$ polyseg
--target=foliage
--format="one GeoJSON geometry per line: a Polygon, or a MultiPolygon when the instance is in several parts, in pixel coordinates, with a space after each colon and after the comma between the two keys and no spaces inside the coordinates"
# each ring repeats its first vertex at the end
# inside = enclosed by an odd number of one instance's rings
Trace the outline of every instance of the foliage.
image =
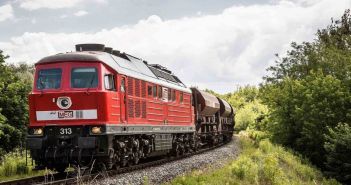
{"type": "Polygon", "coordinates": [[[232,105],[235,109],[239,109],[243,108],[246,104],[254,101],[258,99],[257,98],[259,94],[259,90],[257,87],[253,86],[245,86],[243,87],[239,87],[236,91],[232,93],[228,93],[223,95],[223,98],[228,101],[228,103],[232,105]]]}
{"type": "Polygon", "coordinates": [[[1,124],[0,122],[0,149],[3,151],[8,152],[12,150],[13,150],[14,146],[18,146],[20,145],[21,135],[21,131],[8,124],[1,124]]]}
{"type": "Polygon", "coordinates": [[[9,57],[2,54],[4,53],[0,50],[0,142],[0,148],[8,152],[23,143],[24,137],[26,130],[26,126],[28,123],[28,109],[27,96],[30,91],[33,78],[32,74],[34,70],[33,67],[27,64],[11,65],[5,64],[5,60],[9,57]]]}
{"type": "Polygon", "coordinates": [[[323,146],[324,142],[324,135],[327,131],[326,127],[330,126],[334,127],[337,123],[349,120],[348,111],[346,107],[350,107],[350,100],[351,96],[349,90],[341,84],[340,80],[336,79],[329,75],[325,76],[321,73],[312,73],[311,75],[302,80],[285,79],[279,86],[273,86],[265,87],[261,90],[266,94],[263,99],[271,109],[271,121],[268,128],[273,135],[273,140],[277,142],[293,148],[298,151],[307,156],[316,164],[320,163],[326,153],[323,146]]]}
{"type": "MultiPolygon", "coordinates": [[[[247,129],[247,130],[243,132],[244,133],[251,139],[256,143],[256,144],[265,139],[269,139],[270,137],[270,136],[267,132],[255,130],[253,129],[247,129]]],[[[243,133],[241,132],[238,134],[242,134],[243,133]]]]}
{"type": "MultiPolygon", "coordinates": [[[[260,90],[260,97],[263,103],[268,106],[270,113],[267,129],[270,133],[274,141],[290,147],[295,150],[308,157],[312,162],[320,167],[324,170],[328,166],[324,166],[326,159],[328,164],[332,164],[332,160],[348,165],[348,161],[344,159],[336,159],[330,156],[330,148],[326,147],[325,142],[329,140],[325,136],[329,132],[327,128],[335,128],[338,123],[351,123],[351,96],[350,92],[351,88],[351,79],[350,75],[351,67],[351,18],[350,11],[346,10],[341,20],[333,21],[326,29],[318,30],[316,40],[312,42],[303,42],[302,44],[292,43],[292,50],[287,52],[287,56],[282,58],[278,58],[276,65],[269,68],[271,75],[264,77],[265,81],[260,90]]],[[[346,147],[345,145],[339,145],[339,147],[346,147]]],[[[341,150],[347,150],[347,148],[342,148],[341,150]]],[[[333,169],[329,168],[329,172],[333,169]]]]}
{"type": "Polygon", "coordinates": [[[235,128],[237,130],[244,130],[248,128],[260,130],[266,127],[265,117],[268,113],[268,107],[259,102],[261,101],[259,100],[254,100],[251,102],[249,102],[243,105],[242,108],[236,109],[236,114],[235,119],[236,123],[235,128]]]}
{"type": "Polygon", "coordinates": [[[327,153],[326,167],[327,169],[326,174],[330,175],[338,179],[346,184],[351,184],[351,160],[350,156],[351,152],[351,129],[350,125],[339,123],[334,129],[330,128],[327,130],[329,131],[326,135],[326,141],[324,145],[327,153]]]}
{"type": "Polygon", "coordinates": [[[190,174],[176,178],[170,183],[179,185],[184,184],[245,184],[249,185],[254,184],[297,184],[338,184],[338,182],[332,179],[324,179],[321,172],[311,166],[298,156],[295,155],[281,147],[273,144],[268,140],[261,140],[257,146],[248,138],[242,135],[240,139],[242,151],[238,158],[222,168],[214,170],[198,170],[194,171],[190,174]]]}
{"type": "Polygon", "coordinates": [[[39,175],[43,173],[42,171],[32,171],[33,166],[30,164],[31,158],[28,158],[28,165],[26,165],[26,161],[25,156],[23,150],[22,152],[18,150],[14,150],[13,152],[7,153],[7,154],[3,156],[3,160],[1,160],[0,167],[0,181],[2,181],[19,178],[23,178],[23,177],[39,175]]]}
{"type": "Polygon", "coordinates": [[[267,106],[263,105],[258,98],[259,93],[259,89],[254,86],[243,86],[245,87],[240,87],[234,92],[221,95],[211,90],[206,89],[205,91],[210,93],[225,100],[230,104],[231,104],[235,111],[235,130],[239,131],[244,130],[248,128],[254,128],[260,130],[265,126],[265,118],[268,113],[268,109],[267,106]]]}

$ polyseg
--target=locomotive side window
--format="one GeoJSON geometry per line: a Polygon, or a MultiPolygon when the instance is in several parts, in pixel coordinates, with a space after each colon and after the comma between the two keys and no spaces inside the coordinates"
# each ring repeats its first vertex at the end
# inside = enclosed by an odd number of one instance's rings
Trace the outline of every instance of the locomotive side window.
{"type": "Polygon", "coordinates": [[[167,102],[168,100],[168,96],[169,92],[167,91],[170,89],[162,87],[161,90],[162,88],[162,101],[167,102]]]}
{"type": "Polygon", "coordinates": [[[168,101],[171,101],[172,99],[172,91],[169,87],[168,89],[168,101]]]}
{"type": "Polygon", "coordinates": [[[115,89],[114,76],[112,74],[108,74],[104,76],[105,89],[108,90],[117,90],[115,89]]]}
{"type": "Polygon", "coordinates": [[[157,97],[157,86],[155,84],[153,87],[153,97],[157,97]]]}
{"type": "Polygon", "coordinates": [[[152,86],[148,86],[148,96],[152,96],[152,86]]]}
{"type": "Polygon", "coordinates": [[[162,99],[162,87],[160,86],[158,86],[158,98],[161,99],[162,99]]]}
{"type": "Polygon", "coordinates": [[[98,84],[98,80],[97,69],[95,68],[89,68],[83,67],[81,68],[73,68],[71,72],[71,87],[74,88],[96,88],[98,84]]]}
{"type": "Polygon", "coordinates": [[[37,89],[41,89],[39,90],[46,89],[56,89],[60,88],[61,84],[62,69],[58,68],[53,68],[55,69],[41,69],[38,74],[37,85],[37,89]]]}
{"type": "Polygon", "coordinates": [[[176,99],[176,91],[174,90],[172,90],[172,101],[175,101],[176,99]]]}
{"type": "Polygon", "coordinates": [[[121,84],[120,88],[121,92],[125,92],[125,80],[123,77],[121,80],[121,84]]]}

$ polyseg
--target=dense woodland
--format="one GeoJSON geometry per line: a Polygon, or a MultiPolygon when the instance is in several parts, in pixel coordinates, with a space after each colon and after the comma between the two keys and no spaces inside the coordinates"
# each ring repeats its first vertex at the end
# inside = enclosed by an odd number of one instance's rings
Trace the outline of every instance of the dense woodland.
{"type": "MultiPolygon", "coordinates": [[[[339,181],[346,184],[351,184],[351,65],[351,16],[348,9],[341,18],[333,21],[328,27],[317,31],[316,38],[313,42],[291,43],[292,49],[286,53],[283,57],[277,56],[276,64],[268,68],[268,75],[264,77],[259,87],[248,86],[239,88],[236,92],[220,95],[236,108],[236,124],[235,128],[238,132],[244,130],[254,133],[256,137],[267,138],[276,143],[293,150],[309,160],[324,172],[326,176],[334,177],[339,181]]],[[[0,49],[0,156],[17,148],[24,147],[24,140],[26,133],[26,127],[28,123],[28,113],[27,96],[31,89],[33,78],[33,66],[25,64],[10,65],[5,62],[8,57],[0,49]]]]}
{"type": "Polygon", "coordinates": [[[340,20],[335,20],[326,28],[317,31],[316,38],[313,42],[291,43],[292,49],[283,57],[277,56],[276,64],[268,68],[269,75],[264,77],[259,87],[240,87],[236,92],[223,95],[221,96],[227,100],[236,108],[236,131],[249,130],[257,131],[257,137],[267,137],[276,143],[292,149],[308,159],[328,176],[333,177],[346,184],[351,184],[351,63],[351,21],[350,10],[346,10],[340,20]]]}

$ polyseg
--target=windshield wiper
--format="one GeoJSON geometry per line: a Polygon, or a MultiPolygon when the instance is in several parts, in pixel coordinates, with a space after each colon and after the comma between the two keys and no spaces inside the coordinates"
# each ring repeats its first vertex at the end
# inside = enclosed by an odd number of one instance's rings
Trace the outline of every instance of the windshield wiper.
{"type": "Polygon", "coordinates": [[[44,95],[43,94],[44,85],[42,80],[43,79],[39,78],[40,92],[41,92],[40,96],[44,95]]]}
{"type": "Polygon", "coordinates": [[[95,72],[92,77],[89,85],[86,91],[86,92],[89,96],[89,90],[91,87],[94,81],[95,76],[95,72]]]}

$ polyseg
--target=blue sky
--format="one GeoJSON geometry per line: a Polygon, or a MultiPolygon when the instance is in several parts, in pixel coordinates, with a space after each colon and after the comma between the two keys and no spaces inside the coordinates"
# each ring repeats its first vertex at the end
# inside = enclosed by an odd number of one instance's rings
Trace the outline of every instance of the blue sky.
{"type": "Polygon", "coordinates": [[[317,29],[327,27],[332,17],[339,18],[343,13],[345,9],[351,7],[351,0],[262,0],[180,0],[176,1],[166,0],[21,0],[13,1],[0,1],[0,49],[10,56],[9,62],[13,63],[22,62],[33,63],[45,56],[74,50],[74,45],[78,43],[96,42],[105,44],[142,58],[152,63],[158,63],[167,67],[180,77],[186,84],[203,88],[209,88],[222,93],[234,90],[237,86],[249,84],[256,85],[262,81],[262,76],[266,74],[266,68],[274,63],[276,53],[283,55],[289,48],[289,44],[293,41],[301,42],[314,40],[317,29]]]}

